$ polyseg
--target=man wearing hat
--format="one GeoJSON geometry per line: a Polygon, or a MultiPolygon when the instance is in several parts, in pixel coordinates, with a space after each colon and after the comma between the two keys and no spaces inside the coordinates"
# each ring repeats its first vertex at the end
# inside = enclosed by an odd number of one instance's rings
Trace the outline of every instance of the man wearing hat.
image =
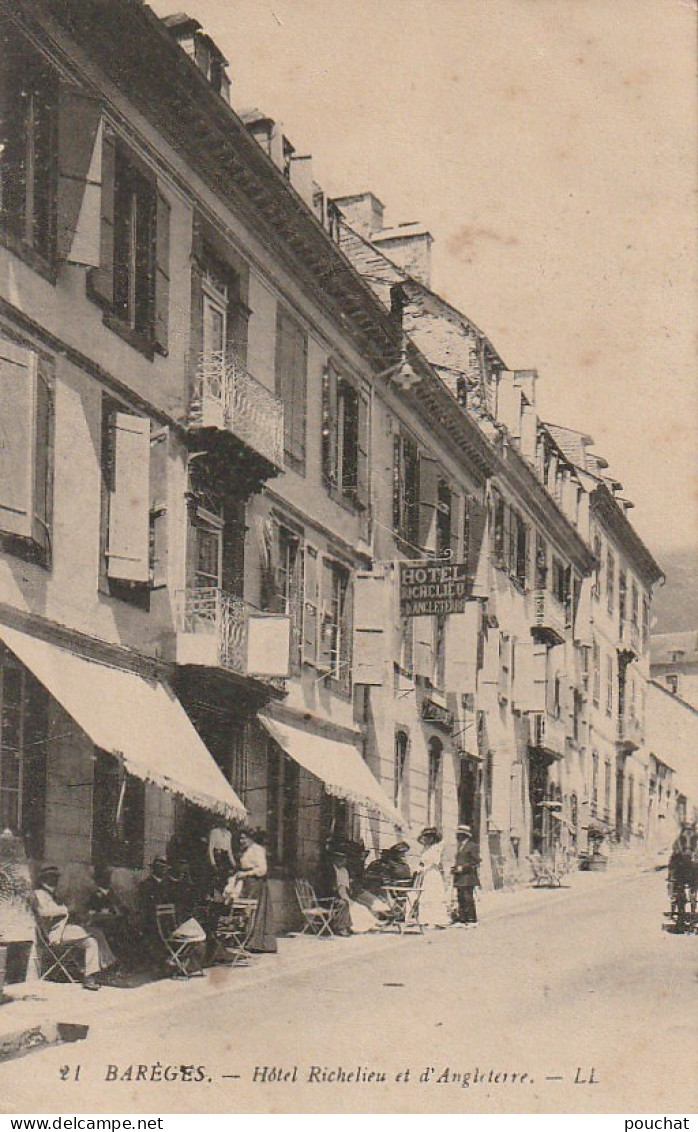
{"type": "Polygon", "coordinates": [[[73,943],[84,950],[84,973],[83,986],[89,990],[98,990],[100,986],[95,976],[115,962],[115,958],[103,933],[97,928],[90,928],[89,932],[78,924],[69,923],[69,910],[67,906],[58,902],[56,898],[56,891],[60,874],[59,870],[56,866],[46,865],[39,871],[38,886],[34,891],[34,902],[37,914],[42,920],[48,941],[52,944],[73,943]]]}
{"type": "Polygon", "coordinates": [[[458,825],[456,832],[458,843],[454,866],[452,870],[458,903],[456,922],[468,925],[477,926],[477,917],[474,890],[479,884],[478,868],[480,861],[480,855],[472,834],[471,826],[465,825],[458,825]]]}

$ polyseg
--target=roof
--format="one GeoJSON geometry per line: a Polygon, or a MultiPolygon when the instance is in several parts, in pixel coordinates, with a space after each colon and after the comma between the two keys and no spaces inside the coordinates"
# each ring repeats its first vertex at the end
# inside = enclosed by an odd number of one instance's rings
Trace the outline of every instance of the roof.
{"type": "Polygon", "coordinates": [[[378,232],[372,233],[371,238],[371,243],[379,243],[393,241],[399,239],[419,237],[423,237],[433,240],[433,237],[425,225],[419,222],[407,222],[391,227],[382,229],[378,232]]]}
{"type": "Polygon", "coordinates": [[[673,664],[685,664],[698,663],[698,629],[652,635],[650,642],[650,660],[652,665],[673,664]]]}

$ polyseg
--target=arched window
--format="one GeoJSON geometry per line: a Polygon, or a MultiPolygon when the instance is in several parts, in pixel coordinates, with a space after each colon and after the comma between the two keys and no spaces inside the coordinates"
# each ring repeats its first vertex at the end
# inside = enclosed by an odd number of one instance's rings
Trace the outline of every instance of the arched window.
{"type": "Polygon", "coordinates": [[[443,774],[443,745],[438,737],[433,737],[429,741],[428,750],[427,812],[426,817],[427,825],[433,825],[441,830],[442,820],[443,774]]]}
{"type": "Polygon", "coordinates": [[[394,804],[402,813],[404,817],[408,820],[409,798],[409,768],[408,764],[409,738],[406,732],[398,730],[395,735],[394,768],[394,791],[393,798],[394,804]]]}

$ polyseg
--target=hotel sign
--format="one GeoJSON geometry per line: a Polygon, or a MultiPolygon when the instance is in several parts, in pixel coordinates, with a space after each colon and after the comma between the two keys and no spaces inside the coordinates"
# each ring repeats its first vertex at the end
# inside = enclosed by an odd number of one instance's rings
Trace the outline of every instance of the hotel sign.
{"type": "Polygon", "coordinates": [[[466,563],[460,563],[427,561],[423,562],[406,561],[400,563],[400,612],[402,617],[428,616],[464,612],[472,590],[472,578],[466,563]]]}

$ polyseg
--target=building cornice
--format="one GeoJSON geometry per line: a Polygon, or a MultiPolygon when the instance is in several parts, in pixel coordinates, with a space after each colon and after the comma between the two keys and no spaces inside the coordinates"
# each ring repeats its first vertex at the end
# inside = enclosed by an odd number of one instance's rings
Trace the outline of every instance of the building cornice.
{"type": "Polygon", "coordinates": [[[640,576],[641,581],[649,587],[665,577],[664,573],[614,498],[605,483],[600,483],[589,496],[592,513],[600,518],[613,533],[640,576]]]}

